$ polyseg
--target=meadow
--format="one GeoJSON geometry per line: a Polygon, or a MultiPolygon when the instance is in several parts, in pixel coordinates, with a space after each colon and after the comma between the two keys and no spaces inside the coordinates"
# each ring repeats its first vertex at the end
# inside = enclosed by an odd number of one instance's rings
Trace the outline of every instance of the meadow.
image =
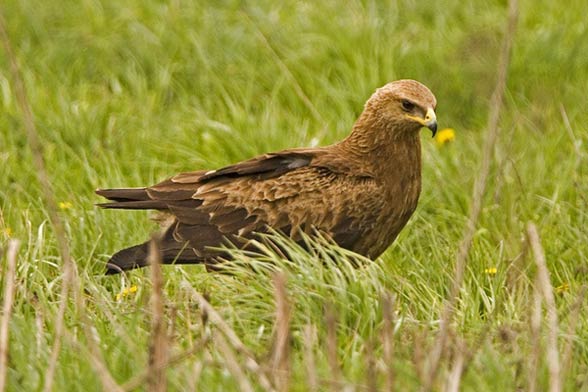
{"type": "Polygon", "coordinates": [[[0,51],[0,303],[15,295],[10,312],[2,311],[1,335],[0,372],[8,391],[63,390],[190,390],[213,391],[242,390],[472,390],[588,390],[588,318],[586,292],[588,281],[588,99],[588,29],[585,0],[571,0],[564,5],[550,0],[520,1],[511,55],[495,145],[490,151],[489,174],[459,290],[452,294],[457,255],[473,205],[473,187],[483,169],[482,159],[489,132],[488,120],[507,23],[506,1],[267,1],[219,1],[9,0],[0,4],[6,31],[18,62],[42,150],[32,152],[6,51],[0,51]],[[290,259],[264,243],[258,255],[233,250],[237,261],[229,274],[206,273],[202,266],[163,267],[162,278],[148,268],[119,276],[103,276],[105,262],[117,249],[144,241],[157,228],[147,213],[98,210],[94,188],[150,185],[178,172],[224,166],[262,153],[297,146],[329,145],[345,137],[374,89],[401,77],[420,80],[437,95],[439,127],[454,129],[454,140],[444,144],[423,130],[423,190],[417,211],[394,244],[376,261],[360,260],[322,239],[310,254],[282,238],[290,259]],[[73,274],[64,274],[64,250],[52,220],[55,213],[63,223],[65,246],[71,255],[73,274]],[[35,158],[42,155],[51,189],[41,184],[35,158]],[[8,249],[15,239],[21,243],[15,258],[10,257],[8,249]],[[9,279],[9,259],[16,260],[15,279],[9,279]],[[537,228],[537,237],[529,236],[529,222],[537,228]],[[452,311],[444,324],[448,298],[452,311]],[[435,361],[440,335],[445,340],[435,361]]]}

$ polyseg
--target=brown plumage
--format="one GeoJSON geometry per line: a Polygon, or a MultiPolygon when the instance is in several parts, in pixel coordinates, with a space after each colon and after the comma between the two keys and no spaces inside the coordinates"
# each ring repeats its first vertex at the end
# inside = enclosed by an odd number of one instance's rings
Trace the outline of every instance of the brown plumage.
{"type": "MultiPolygon", "coordinates": [[[[216,249],[229,240],[239,247],[258,232],[266,232],[270,227],[296,239],[301,231],[309,233],[316,229],[329,235],[339,245],[370,258],[376,258],[392,243],[416,208],[421,188],[421,157],[419,129],[425,126],[436,132],[435,97],[427,87],[413,80],[400,80],[386,85],[375,92],[367,102],[350,135],[339,143],[325,147],[292,149],[266,154],[217,170],[182,173],[153,186],[133,189],[98,189],[96,193],[112,201],[98,206],[119,209],[153,209],[168,213],[172,218],[160,243],[164,263],[203,263],[211,268],[222,254],[216,249]]],[[[148,242],[119,251],[109,260],[107,274],[145,266],[148,242]]]]}

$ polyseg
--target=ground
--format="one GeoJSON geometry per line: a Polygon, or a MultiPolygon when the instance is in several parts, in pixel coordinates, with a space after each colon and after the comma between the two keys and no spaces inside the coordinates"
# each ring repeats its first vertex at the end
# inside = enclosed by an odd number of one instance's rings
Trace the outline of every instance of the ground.
{"type": "MultiPolygon", "coordinates": [[[[66,1],[7,1],[0,6],[21,69],[44,150],[44,156],[79,278],[75,288],[85,307],[70,301],[65,312],[65,333],[54,380],[55,390],[102,390],[101,380],[91,362],[89,336],[97,343],[103,362],[120,385],[147,368],[149,352],[151,279],[148,270],[132,272],[127,278],[102,276],[105,262],[114,251],[145,239],[156,227],[144,212],[98,211],[93,190],[99,187],[138,186],[153,183],[179,171],[219,167],[264,152],[291,147],[329,144],[346,136],[372,90],[396,78],[414,78],[426,84],[437,95],[439,127],[455,130],[449,143],[436,142],[423,130],[423,191],[417,211],[394,245],[379,259],[356,270],[345,261],[354,257],[324,244],[336,264],[316,262],[317,257],[292,248],[293,264],[270,252],[264,257],[285,273],[288,299],[292,306],[289,389],[306,390],[309,386],[308,362],[312,357],[322,390],[336,381],[355,388],[385,388],[389,366],[394,370],[397,390],[414,390],[423,384],[426,360],[437,335],[443,304],[451,287],[455,258],[471,205],[473,183],[479,173],[489,107],[507,14],[506,3],[447,0],[436,2],[401,1],[307,2],[242,2],[66,1]],[[387,361],[382,348],[389,314],[394,314],[393,356],[387,361]],[[381,298],[393,296],[392,306],[381,298]],[[338,362],[329,359],[333,348],[338,362]]],[[[466,364],[461,380],[463,390],[527,390],[535,382],[539,391],[550,385],[545,351],[549,330],[544,309],[538,328],[532,327],[536,269],[526,238],[526,222],[535,221],[545,254],[558,315],[558,347],[565,390],[588,390],[588,317],[581,296],[588,279],[588,153],[586,83],[588,79],[588,34],[584,0],[573,0],[564,5],[546,0],[522,1],[498,140],[491,167],[491,174],[436,387],[443,390],[459,354],[464,352],[466,364]]],[[[8,391],[41,389],[55,338],[63,268],[8,73],[8,59],[2,51],[0,67],[0,242],[4,247],[11,238],[20,240],[14,308],[9,330],[8,391]]],[[[254,269],[236,265],[234,275],[207,274],[201,267],[164,268],[164,300],[173,354],[189,348],[216,325],[203,326],[194,292],[207,293],[211,303],[262,365],[268,364],[275,318],[274,283],[268,264],[256,263],[254,269]]],[[[236,376],[217,340],[167,369],[170,390],[236,390],[248,382],[263,391],[257,374],[245,370],[245,381],[236,376]]],[[[6,257],[2,263],[2,293],[5,287],[6,257]]],[[[246,362],[240,354],[237,368],[246,362]]]]}

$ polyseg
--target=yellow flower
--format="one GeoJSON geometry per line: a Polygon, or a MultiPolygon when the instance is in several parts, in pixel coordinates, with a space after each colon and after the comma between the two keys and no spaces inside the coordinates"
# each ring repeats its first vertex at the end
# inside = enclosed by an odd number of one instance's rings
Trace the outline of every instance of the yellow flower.
{"type": "Polygon", "coordinates": [[[435,140],[438,146],[442,146],[448,143],[453,141],[455,138],[455,133],[454,129],[450,128],[444,128],[437,133],[435,137],[435,140]]]}
{"type": "Polygon", "coordinates": [[[489,267],[491,268],[486,268],[484,271],[485,274],[492,276],[496,275],[497,271],[497,268],[495,267],[489,267]]]}
{"type": "Polygon", "coordinates": [[[137,292],[138,288],[136,285],[132,285],[134,286],[131,286],[122,290],[121,292],[116,295],[116,301],[120,301],[121,299],[134,293],[137,292]]]}
{"type": "Polygon", "coordinates": [[[565,292],[569,291],[569,283],[566,282],[555,288],[555,292],[558,294],[561,294],[565,292]]]}
{"type": "Polygon", "coordinates": [[[67,201],[63,202],[59,202],[59,204],[58,205],[61,210],[64,210],[72,208],[73,204],[71,202],[67,201]]]}
{"type": "Polygon", "coordinates": [[[11,237],[13,233],[11,228],[9,227],[6,228],[2,230],[3,234],[7,237],[11,237]]]}

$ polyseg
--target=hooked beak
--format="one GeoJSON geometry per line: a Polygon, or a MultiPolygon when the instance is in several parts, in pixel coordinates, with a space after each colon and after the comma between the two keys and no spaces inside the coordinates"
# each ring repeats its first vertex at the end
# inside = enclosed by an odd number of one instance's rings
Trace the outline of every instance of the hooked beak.
{"type": "Polygon", "coordinates": [[[429,108],[427,111],[425,118],[423,122],[423,125],[430,129],[432,133],[433,138],[434,137],[437,131],[437,122],[436,115],[433,109],[429,108]]]}
{"type": "Polygon", "coordinates": [[[407,116],[413,120],[417,122],[423,126],[429,128],[432,132],[432,134],[433,138],[436,134],[437,130],[437,122],[436,115],[433,109],[429,108],[426,113],[424,119],[416,116],[408,115],[407,116]]]}

